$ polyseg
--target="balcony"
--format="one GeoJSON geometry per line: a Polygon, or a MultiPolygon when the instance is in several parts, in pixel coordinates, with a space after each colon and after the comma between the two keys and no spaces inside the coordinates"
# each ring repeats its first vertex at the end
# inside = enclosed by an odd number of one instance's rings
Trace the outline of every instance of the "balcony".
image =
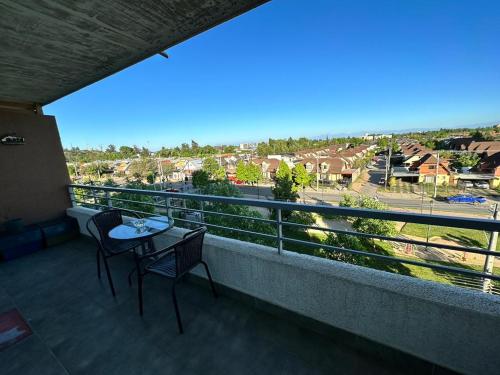
{"type": "MultiPolygon", "coordinates": [[[[394,364],[361,352],[337,339],[320,334],[297,323],[266,311],[264,304],[250,298],[243,301],[226,293],[215,301],[207,289],[192,280],[181,284],[179,298],[186,329],[184,335],[179,335],[169,294],[169,282],[159,278],[149,278],[145,292],[145,315],[141,319],[137,312],[136,289],[128,286],[126,276],[133,264],[132,258],[115,258],[111,264],[117,287],[117,296],[114,300],[105,281],[99,282],[95,273],[95,244],[88,239],[83,238],[7,263],[0,265],[0,311],[18,308],[32,329],[34,334],[0,353],[0,374],[137,374],[141,373],[196,374],[219,373],[242,374],[281,374],[294,373],[313,374],[350,373],[393,374],[403,373],[394,364]]],[[[170,241],[173,237],[167,236],[161,241],[170,241]]]]}
{"type": "MultiPolygon", "coordinates": [[[[173,373],[239,372],[248,373],[408,373],[409,369],[418,374],[462,373],[467,374],[495,374],[500,361],[496,355],[499,348],[494,334],[500,327],[500,299],[492,294],[437,283],[299,253],[287,251],[287,244],[302,241],[284,236],[283,227],[290,224],[280,219],[280,209],[296,209],[354,215],[377,215],[387,220],[395,219],[436,224],[436,217],[383,211],[377,212],[333,207],[152,191],[132,190],[126,204],[139,204],[131,197],[156,196],[154,206],[157,213],[168,213],[175,217],[175,211],[196,211],[204,215],[215,214],[207,210],[186,208],[185,200],[251,205],[278,209],[277,221],[268,220],[277,226],[276,235],[264,235],[265,239],[277,241],[275,247],[208,234],[206,239],[204,256],[222,295],[217,301],[212,298],[202,272],[195,270],[181,287],[180,306],[185,322],[185,335],[178,334],[169,295],[169,281],[151,278],[146,280],[144,318],[137,314],[136,288],[127,286],[126,277],[134,262],[126,257],[114,259],[111,265],[119,296],[113,300],[106,283],[100,283],[95,274],[95,246],[85,235],[84,224],[96,209],[116,205],[125,200],[115,195],[125,189],[94,186],[72,185],[70,190],[74,206],[66,211],[78,220],[83,236],[79,240],[1,265],[0,272],[3,287],[2,310],[17,306],[36,334],[3,352],[2,373],[27,373],[43,367],[71,373],[151,372],[168,369],[173,373]]],[[[498,223],[491,220],[441,217],[437,225],[450,225],[497,230],[498,223]]],[[[161,247],[178,239],[187,231],[180,226],[199,225],[197,221],[177,217],[176,227],[157,239],[161,247]]],[[[497,275],[435,264],[425,264],[432,269],[498,281],[497,275]]],[[[380,256],[388,262],[414,262],[380,256]]],[[[237,233],[254,236],[258,233],[233,229],[237,233]]],[[[468,247],[469,251],[492,255],[487,251],[468,247]]],[[[356,249],[335,249],[356,254],[356,249]]],[[[209,228],[222,229],[206,223],[209,228]]]]}

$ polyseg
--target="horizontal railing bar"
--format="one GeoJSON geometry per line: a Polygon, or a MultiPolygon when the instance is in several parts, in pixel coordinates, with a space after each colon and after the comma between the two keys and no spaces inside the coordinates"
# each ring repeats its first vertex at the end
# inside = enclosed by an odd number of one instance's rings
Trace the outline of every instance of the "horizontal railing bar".
{"type": "Polygon", "coordinates": [[[225,230],[233,231],[241,233],[255,235],[264,237],[276,240],[276,236],[258,232],[250,231],[234,228],[217,225],[204,222],[199,222],[185,219],[175,218],[174,217],[174,221],[178,221],[192,223],[202,226],[214,227],[217,228],[225,230]]]}
{"type": "Polygon", "coordinates": [[[427,215],[415,213],[343,207],[320,205],[307,205],[290,202],[283,202],[271,200],[262,200],[243,198],[228,197],[205,195],[154,191],[101,186],[90,185],[71,184],[69,187],[87,189],[100,189],[105,191],[129,193],[175,198],[189,199],[200,201],[220,202],[221,203],[278,209],[293,211],[313,212],[348,217],[358,217],[379,219],[393,221],[409,222],[423,224],[450,227],[464,228],[471,229],[500,232],[500,221],[496,221],[491,219],[459,217],[440,215],[427,215]]]}
{"type": "Polygon", "coordinates": [[[78,195],[80,198],[84,197],[82,198],[104,199],[106,198],[105,195],[91,194],[86,194],[78,193],[74,195],[78,195]]]}
{"type": "Polygon", "coordinates": [[[243,216],[231,214],[218,212],[216,211],[212,211],[197,209],[186,208],[177,206],[170,206],[170,208],[184,211],[197,212],[208,214],[224,216],[236,218],[241,219],[245,219],[262,222],[274,224],[276,224],[276,221],[262,218],[253,217],[247,216],[243,216]]]}
{"type": "Polygon", "coordinates": [[[396,263],[403,263],[418,266],[439,270],[452,273],[456,273],[476,277],[487,278],[493,280],[500,281],[500,276],[453,267],[409,260],[401,258],[389,256],[356,250],[343,248],[324,244],[284,237],[283,240],[286,241],[304,245],[322,248],[331,251],[335,251],[370,257],[396,263]]]}
{"type": "Polygon", "coordinates": [[[130,200],[126,199],[109,197],[110,198],[103,198],[105,199],[109,199],[112,201],[118,201],[131,203],[138,204],[142,204],[150,206],[152,206],[165,207],[155,203],[139,201],[130,200]]]}
{"type": "Polygon", "coordinates": [[[471,248],[462,246],[442,244],[430,242],[415,240],[399,237],[392,237],[374,234],[352,231],[348,231],[336,229],[332,229],[324,227],[320,227],[297,223],[289,222],[282,222],[283,225],[292,226],[316,230],[320,231],[336,233],[350,235],[358,237],[370,238],[389,241],[405,243],[423,246],[432,247],[456,251],[461,251],[485,255],[491,255],[496,257],[500,257],[500,252],[491,251],[480,248],[471,247],[471,248]]]}
{"type": "Polygon", "coordinates": [[[103,205],[98,203],[94,203],[82,201],[75,200],[74,202],[76,203],[83,204],[87,205],[96,206],[107,208],[110,208],[106,205],[103,205]]]}

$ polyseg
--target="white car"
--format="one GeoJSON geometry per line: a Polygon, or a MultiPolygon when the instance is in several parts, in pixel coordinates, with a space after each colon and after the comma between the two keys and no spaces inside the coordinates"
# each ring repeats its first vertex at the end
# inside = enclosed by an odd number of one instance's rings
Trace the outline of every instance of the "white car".
{"type": "Polygon", "coordinates": [[[478,181],[480,182],[475,182],[474,185],[476,188],[487,189],[489,188],[489,183],[488,183],[484,181],[478,181]]]}
{"type": "Polygon", "coordinates": [[[460,184],[461,187],[470,188],[472,188],[474,186],[472,182],[468,181],[462,181],[460,184]]]}

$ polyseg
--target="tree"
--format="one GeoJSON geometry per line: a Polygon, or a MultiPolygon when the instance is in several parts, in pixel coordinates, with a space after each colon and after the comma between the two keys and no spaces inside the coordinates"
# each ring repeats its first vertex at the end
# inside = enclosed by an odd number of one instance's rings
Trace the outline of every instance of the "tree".
{"type": "Polygon", "coordinates": [[[282,160],[279,164],[278,169],[276,174],[275,185],[272,189],[275,201],[276,200],[295,202],[298,199],[297,188],[293,181],[292,177],[292,173],[290,169],[286,163],[282,160]]]}
{"type": "Polygon", "coordinates": [[[490,133],[486,133],[485,131],[482,131],[478,129],[470,133],[471,137],[476,141],[486,141],[493,140],[493,138],[490,133]]]}
{"type": "Polygon", "coordinates": [[[311,182],[311,175],[308,173],[303,164],[298,164],[294,167],[293,172],[293,179],[296,185],[300,186],[302,190],[304,204],[305,202],[305,196],[304,191],[306,186],[308,186],[311,182]]]}
{"type": "Polygon", "coordinates": [[[472,168],[476,166],[479,162],[480,161],[480,157],[478,154],[474,153],[458,153],[460,154],[456,154],[455,159],[453,163],[454,167],[459,168],[472,168]]]}
{"type": "Polygon", "coordinates": [[[237,163],[236,168],[236,178],[241,181],[246,182],[248,181],[248,169],[246,164],[241,160],[240,159],[237,163]]]}
{"type": "Polygon", "coordinates": [[[259,165],[252,163],[250,163],[246,165],[246,174],[247,182],[252,184],[253,185],[256,183],[260,182],[262,179],[262,173],[261,169],[259,165]]]}
{"type": "Polygon", "coordinates": [[[215,175],[220,167],[217,161],[212,157],[208,157],[203,160],[202,170],[203,170],[208,173],[209,177],[213,179],[215,175]]]}
{"type": "Polygon", "coordinates": [[[227,176],[226,177],[226,172],[224,168],[222,166],[218,168],[212,176],[213,179],[217,181],[225,180],[227,176]]]}
{"type": "MultiPolygon", "coordinates": [[[[140,194],[129,193],[129,192],[124,193],[116,193],[113,197],[118,199],[113,202],[114,207],[118,208],[122,208],[130,210],[140,211],[150,213],[154,213],[155,207],[151,204],[154,203],[154,198],[151,196],[140,194]]],[[[151,187],[145,185],[141,182],[135,182],[133,183],[128,183],[125,187],[129,189],[137,189],[146,190],[151,187]]]]}
{"type": "MultiPolygon", "coordinates": [[[[323,243],[330,246],[338,247],[346,249],[365,250],[365,245],[362,240],[358,237],[346,234],[340,233],[329,233],[323,243]]],[[[329,250],[320,250],[320,255],[321,255],[329,259],[345,262],[353,264],[361,264],[361,256],[346,252],[327,249],[329,250]]]]}
{"type": "Polygon", "coordinates": [[[385,137],[384,137],[377,139],[377,145],[380,149],[385,150],[387,150],[389,143],[389,139],[385,137]]]}
{"type": "Polygon", "coordinates": [[[206,171],[202,170],[197,170],[199,171],[194,171],[192,174],[192,181],[193,187],[198,188],[198,189],[203,188],[209,185],[209,175],[206,171]]]}
{"type": "Polygon", "coordinates": [[[76,168],[74,164],[67,164],[68,172],[70,176],[75,176],[76,174],[76,168]]]}
{"type": "Polygon", "coordinates": [[[126,159],[127,158],[129,158],[135,156],[135,152],[133,148],[128,146],[121,146],[119,149],[119,151],[122,157],[126,159]]]}
{"type": "Polygon", "coordinates": [[[81,171],[83,175],[88,175],[86,176],[101,178],[102,174],[109,170],[109,165],[106,163],[101,163],[97,162],[95,163],[87,164],[81,168],[81,171]]]}
{"type": "MultiPolygon", "coordinates": [[[[359,232],[388,236],[393,236],[396,232],[395,224],[391,221],[369,218],[356,217],[350,219],[353,229],[359,232]]],[[[383,203],[374,198],[366,196],[361,196],[357,198],[347,194],[343,196],[339,206],[346,207],[353,207],[380,210],[387,210],[387,206],[383,203]]]]}
{"type": "MultiPolygon", "coordinates": [[[[148,179],[148,175],[149,176],[153,175],[153,182],[157,172],[157,164],[155,160],[149,158],[145,158],[132,161],[128,169],[132,176],[138,180],[148,179]]],[[[151,181],[151,176],[149,178],[151,181]]]]}
{"type": "Polygon", "coordinates": [[[116,151],[116,146],[112,144],[108,145],[108,146],[106,150],[107,153],[115,153],[116,151]]]}
{"type": "Polygon", "coordinates": [[[390,186],[391,188],[396,186],[397,182],[397,181],[396,177],[392,176],[391,176],[388,181],[389,188],[390,186]]]}
{"type": "Polygon", "coordinates": [[[165,179],[168,180],[168,176],[174,172],[175,170],[175,166],[171,163],[167,164],[162,164],[161,168],[165,179]]]}
{"type": "MultiPolygon", "coordinates": [[[[211,233],[221,236],[239,239],[243,241],[264,244],[270,246],[275,244],[273,239],[265,238],[261,236],[248,233],[237,232],[231,229],[225,229],[221,227],[233,228],[251,232],[275,235],[276,231],[275,227],[259,220],[253,220],[247,218],[262,219],[263,217],[259,212],[247,206],[235,205],[219,202],[205,202],[203,207],[205,211],[211,211],[230,215],[222,215],[206,214],[203,219],[206,223],[215,225],[219,227],[209,227],[211,233]],[[245,216],[247,219],[240,219],[245,216]]],[[[241,193],[237,187],[225,180],[213,182],[208,184],[200,190],[200,194],[233,197],[240,197],[241,193]]],[[[200,209],[199,202],[188,200],[187,205],[191,208],[200,209]]]]}
{"type": "Polygon", "coordinates": [[[292,179],[292,172],[288,165],[285,161],[281,160],[278,166],[277,172],[276,175],[276,179],[287,179],[291,181],[292,179]]]}

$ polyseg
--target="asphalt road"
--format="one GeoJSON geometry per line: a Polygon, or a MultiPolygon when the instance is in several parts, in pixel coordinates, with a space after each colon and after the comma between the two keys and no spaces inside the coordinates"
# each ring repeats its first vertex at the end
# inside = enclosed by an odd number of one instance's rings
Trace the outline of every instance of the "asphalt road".
{"type": "MultiPolygon", "coordinates": [[[[499,197],[493,198],[489,197],[489,202],[481,205],[459,204],[450,204],[446,202],[436,201],[426,197],[423,201],[415,195],[415,198],[386,197],[378,196],[377,198],[392,208],[408,210],[430,214],[431,205],[434,212],[456,213],[472,215],[480,215],[486,217],[491,216],[490,207],[495,201],[500,201],[499,197]]],[[[356,192],[347,190],[333,192],[329,191],[321,192],[315,192],[307,191],[303,194],[299,193],[301,201],[305,198],[306,203],[315,204],[328,203],[338,203],[341,199],[343,194],[357,194],[356,192]]],[[[243,195],[249,198],[260,199],[273,199],[271,188],[267,187],[238,186],[243,195]]],[[[376,196],[376,194],[366,194],[372,196],[376,196]]],[[[363,195],[367,193],[362,191],[363,195]]]]}

